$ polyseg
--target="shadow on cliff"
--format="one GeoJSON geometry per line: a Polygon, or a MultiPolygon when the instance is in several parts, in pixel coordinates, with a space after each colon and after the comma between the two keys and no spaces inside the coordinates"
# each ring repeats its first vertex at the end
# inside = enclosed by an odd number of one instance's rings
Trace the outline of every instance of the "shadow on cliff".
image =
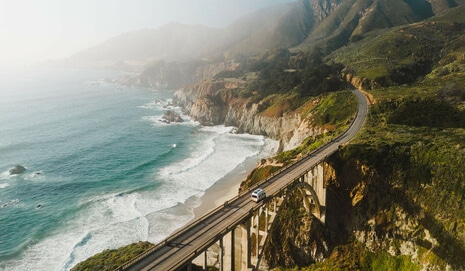
{"type": "MultiPolygon", "coordinates": [[[[400,200],[395,203],[400,205],[408,214],[417,218],[421,226],[428,230],[433,238],[437,240],[438,245],[433,244],[430,242],[423,239],[417,238],[410,240],[401,236],[395,236],[395,238],[401,239],[407,241],[411,241],[420,246],[431,251],[436,255],[452,266],[456,270],[464,270],[465,266],[465,248],[458,240],[448,233],[444,226],[429,213],[424,211],[420,205],[415,203],[405,192],[399,189],[391,188],[392,190],[387,193],[396,195],[396,198],[400,200]]],[[[453,210],[445,210],[448,212],[453,212],[453,210]]]]}
{"type": "MultiPolygon", "coordinates": [[[[437,220],[433,214],[427,212],[416,199],[406,193],[408,185],[395,179],[401,178],[402,172],[408,165],[408,153],[404,157],[397,155],[394,164],[386,151],[375,153],[371,151],[363,154],[371,166],[377,165],[376,169],[365,164],[350,155],[345,157],[340,152],[330,157],[329,162],[336,172],[335,179],[329,181],[327,189],[327,202],[326,225],[330,232],[330,239],[331,247],[347,244],[356,233],[363,237],[361,242],[375,251],[387,250],[389,246],[389,239],[408,241],[433,253],[457,270],[465,270],[465,248],[463,244],[448,232],[441,222],[437,220]],[[400,223],[409,223],[396,215],[396,209],[407,215],[406,219],[413,219],[417,223],[414,229],[405,231],[398,228],[400,223]],[[436,242],[424,235],[426,229],[429,233],[430,237],[435,238],[436,242]]],[[[431,182],[431,175],[430,179],[426,178],[426,182],[431,182]]],[[[455,210],[443,210],[448,213],[455,210]]]]}

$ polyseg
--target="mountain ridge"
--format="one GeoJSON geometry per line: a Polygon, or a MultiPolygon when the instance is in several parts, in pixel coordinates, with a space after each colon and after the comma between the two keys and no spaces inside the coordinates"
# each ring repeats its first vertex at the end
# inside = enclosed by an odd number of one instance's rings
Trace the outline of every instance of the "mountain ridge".
{"type": "Polygon", "coordinates": [[[201,59],[214,59],[221,55],[230,58],[240,54],[248,56],[260,54],[273,49],[282,48],[297,50],[309,50],[316,47],[325,47],[327,51],[332,51],[372,31],[421,21],[450,8],[465,4],[465,0],[345,0],[300,0],[298,1],[267,8],[243,17],[224,28],[215,28],[197,25],[185,25],[177,23],[171,23],[156,29],[147,29],[124,33],[109,39],[102,43],[76,53],[67,60],[79,63],[88,63],[97,62],[114,64],[119,62],[142,66],[161,60],[169,62],[173,61],[182,62],[201,59]]]}

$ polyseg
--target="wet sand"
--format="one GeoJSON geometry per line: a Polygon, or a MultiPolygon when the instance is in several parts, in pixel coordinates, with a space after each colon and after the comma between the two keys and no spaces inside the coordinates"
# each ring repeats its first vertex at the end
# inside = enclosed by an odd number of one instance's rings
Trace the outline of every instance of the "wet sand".
{"type": "Polygon", "coordinates": [[[241,182],[245,180],[247,176],[259,163],[260,159],[254,158],[250,158],[252,159],[247,159],[244,163],[240,165],[231,172],[217,182],[211,187],[205,191],[205,194],[201,198],[201,202],[200,206],[196,207],[194,210],[195,219],[197,219],[219,206],[224,204],[227,201],[238,195],[238,192],[241,182]]]}

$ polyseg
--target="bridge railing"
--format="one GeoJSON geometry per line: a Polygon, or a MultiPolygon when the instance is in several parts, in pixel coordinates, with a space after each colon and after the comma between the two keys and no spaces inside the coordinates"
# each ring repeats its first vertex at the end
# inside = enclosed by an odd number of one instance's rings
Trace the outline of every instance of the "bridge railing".
{"type": "MultiPolygon", "coordinates": [[[[188,231],[201,221],[212,215],[221,209],[228,206],[241,197],[250,193],[268,181],[301,162],[312,156],[316,156],[320,152],[327,146],[335,141],[338,141],[347,134],[350,129],[355,123],[356,117],[359,113],[360,106],[358,106],[355,115],[352,119],[348,128],[342,133],[320,147],[297,160],[281,168],[264,179],[260,182],[239,193],[231,199],[226,201],[223,205],[218,206],[212,210],[175,231],[169,236],[150,249],[140,254],[135,258],[127,262],[114,270],[115,271],[120,271],[125,270],[143,260],[152,253],[169,243],[184,233],[188,231]]],[[[196,250],[184,260],[186,261],[193,258],[213,244],[218,238],[218,236],[214,236],[201,248],[196,250]]],[[[239,221],[241,221],[246,218],[257,209],[260,208],[261,204],[255,206],[248,212],[244,214],[239,221]]],[[[238,224],[228,227],[223,231],[224,235],[238,224]]],[[[321,157],[317,164],[323,161],[328,157],[321,157]]],[[[293,183],[291,181],[285,188],[286,188],[293,183]]]]}

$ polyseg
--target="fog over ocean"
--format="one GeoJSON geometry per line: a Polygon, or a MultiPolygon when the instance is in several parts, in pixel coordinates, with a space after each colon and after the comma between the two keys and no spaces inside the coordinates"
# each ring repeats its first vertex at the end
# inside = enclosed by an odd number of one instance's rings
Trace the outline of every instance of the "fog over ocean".
{"type": "Polygon", "coordinates": [[[29,71],[0,73],[0,229],[0,270],[68,270],[81,261],[105,249],[117,248],[140,240],[157,243],[193,218],[193,209],[199,205],[204,191],[230,172],[241,167],[246,160],[259,159],[268,154],[269,141],[263,137],[232,133],[232,127],[203,127],[184,116],[184,123],[168,124],[158,121],[168,108],[181,112],[168,104],[173,92],[124,87],[106,83],[103,78],[118,76],[116,72],[72,70],[27,70],[29,71]],[[22,174],[10,174],[10,170],[18,164],[26,168],[22,174]]]}

